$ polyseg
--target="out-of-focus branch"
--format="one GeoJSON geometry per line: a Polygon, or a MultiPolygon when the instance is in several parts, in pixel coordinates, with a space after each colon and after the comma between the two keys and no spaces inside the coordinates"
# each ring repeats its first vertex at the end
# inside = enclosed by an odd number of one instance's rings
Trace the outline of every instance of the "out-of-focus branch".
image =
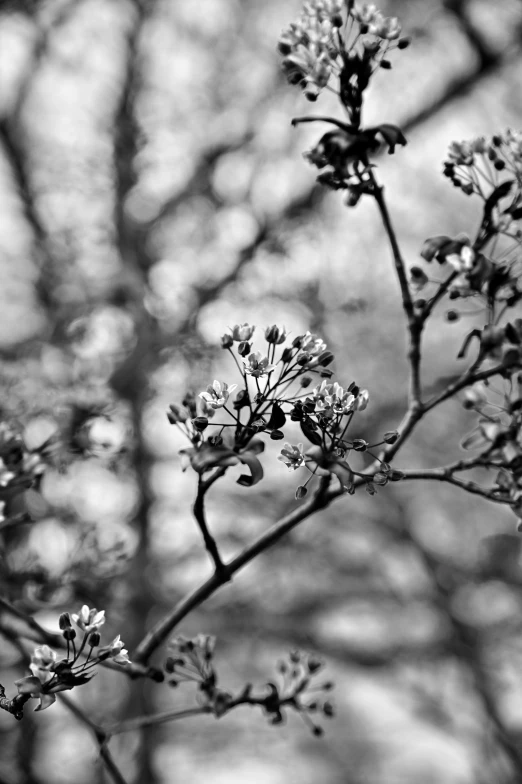
{"type": "Polygon", "coordinates": [[[18,609],[4,598],[0,597],[0,608],[24,622],[38,635],[38,639],[52,646],[62,646],[64,642],[61,635],[48,632],[31,616],[18,609]]]}
{"type": "Polygon", "coordinates": [[[79,720],[93,732],[98,743],[99,747],[100,756],[104,763],[108,772],[115,784],[128,784],[116,764],[108,747],[108,742],[110,738],[110,734],[90,720],[88,716],[70,699],[62,693],[60,696],[60,700],[79,720]]]}
{"type": "Polygon", "coordinates": [[[476,383],[490,378],[503,372],[506,368],[505,364],[499,364],[481,371],[476,371],[475,367],[471,366],[458,380],[451,384],[441,393],[425,403],[423,407],[424,413],[429,411],[467,387],[476,383]]]}
{"type": "Polygon", "coordinates": [[[194,708],[190,708],[185,710],[168,711],[148,716],[139,717],[121,722],[107,729],[107,731],[111,736],[143,728],[173,721],[211,713],[211,708],[207,705],[194,708]]]}
{"type": "Polygon", "coordinates": [[[490,501],[506,505],[516,503],[505,496],[499,496],[497,488],[484,488],[472,481],[459,478],[454,476],[452,471],[447,467],[444,468],[422,469],[417,470],[413,469],[401,469],[405,480],[432,480],[451,484],[472,494],[478,495],[490,501]]]}
{"type": "Polygon", "coordinates": [[[522,743],[515,739],[506,726],[499,710],[498,705],[487,669],[482,660],[479,638],[474,630],[459,618],[455,612],[453,602],[454,588],[459,585],[458,576],[456,586],[451,587],[451,579],[448,579],[448,567],[441,569],[443,565],[431,551],[427,549],[406,523],[403,527],[403,534],[412,544],[422,561],[431,579],[439,609],[442,610],[448,621],[453,635],[453,652],[472,674],[476,692],[483,705],[485,714],[494,727],[499,744],[515,768],[518,781],[522,775],[522,743]]]}
{"type": "Polygon", "coordinates": [[[0,141],[13,174],[15,185],[21,200],[25,218],[32,232],[41,267],[40,274],[47,275],[52,268],[53,259],[47,231],[41,219],[30,178],[26,153],[23,142],[23,136],[20,125],[20,116],[33,83],[33,78],[48,50],[49,40],[52,34],[66,23],[79,5],[79,0],[72,0],[60,9],[50,24],[39,28],[25,77],[20,84],[14,104],[8,115],[0,119],[0,141]]]}

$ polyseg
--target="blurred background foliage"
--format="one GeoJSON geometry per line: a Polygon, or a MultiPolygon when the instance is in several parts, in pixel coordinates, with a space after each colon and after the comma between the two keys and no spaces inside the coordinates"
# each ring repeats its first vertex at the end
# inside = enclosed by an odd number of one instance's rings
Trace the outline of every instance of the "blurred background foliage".
{"type": "MultiPolygon", "coordinates": [[[[177,452],[183,444],[166,420],[166,406],[219,377],[233,383],[233,368],[218,347],[221,334],[236,322],[285,324],[295,334],[311,329],[329,342],[340,384],[355,380],[371,392],[364,418],[364,438],[398,426],[406,399],[405,331],[392,266],[373,203],[346,210],[337,195],[319,189],[301,155],[318,137],[313,125],[291,129],[290,119],[311,109],[284,80],[275,48],[279,34],[300,9],[295,0],[5,0],[0,5],[0,300],[1,469],[0,594],[22,617],[0,605],[0,680],[11,694],[37,638],[23,614],[56,632],[58,615],[86,603],[107,611],[110,631],[120,632],[130,652],[155,620],[211,572],[191,512],[197,477],[181,471],[177,452]]],[[[522,571],[513,515],[496,506],[435,483],[410,483],[344,499],[303,525],[252,564],[183,623],[180,632],[217,634],[220,680],[225,689],[271,679],[276,659],[295,646],[323,654],[336,684],[337,715],[323,739],[314,738],[295,716],[282,728],[269,727],[261,715],[243,707],[220,721],[206,717],[116,736],[110,745],[127,781],[160,783],[347,784],[473,784],[520,781],[522,774],[522,571]]],[[[414,264],[425,236],[473,230],[479,208],[449,187],[439,173],[448,142],[520,125],[522,6],[517,0],[390,0],[382,10],[400,18],[415,44],[375,81],[365,118],[402,125],[410,144],[379,163],[406,258],[414,264]]],[[[36,717],[29,709],[21,723],[0,711],[0,781],[5,784],[105,781],[95,740],[61,702],[36,717]]],[[[294,485],[273,451],[264,456],[266,479],[255,489],[239,487],[229,475],[211,491],[208,519],[226,558],[293,506],[294,485]]],[[[70,697],[100,724],[191,704],[194,694],[104,671],[70,697]]],[[[429,416],[397,461],[398,467],[443,465],[458,456],[458,442],[473,422],[454,400],[429,416]]],[[[474,314],[450,325],[439,312],[425,336],[425,389],[436,390],[459,370],[454,357],[474,314]]]]}

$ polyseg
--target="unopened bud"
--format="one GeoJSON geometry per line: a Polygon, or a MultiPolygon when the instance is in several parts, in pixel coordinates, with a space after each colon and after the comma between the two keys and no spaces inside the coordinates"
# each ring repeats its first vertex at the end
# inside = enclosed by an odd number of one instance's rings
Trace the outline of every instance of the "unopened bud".
{"type": "Polygon", "coordinates": [[[324,351],[319,355],[318,360],[319,365],[325,367],[332,363],[334,359],[333,353],[329,351],[324,351]]]}
{"type": "Polygon", "coordinates": [[[62,631],[66,629],[71,628],[72,626],[69,613],[65,612],[60,615],[59,620],[59,627],[62,631]]]}
{"type": "Polygon", "coordinates": [[[238,346],[238,353],[242,356],[246,356],[250,353],[251,349],[251,344],[247,341],[241,341],[238,346]]]}
{"type": "Polygon", "coordinates": [[[193,418],[192,423],[196,430],[200,432],[204,431],[207,427],[209,423],[207,417],[201,416],[193,418]]]}
{"type": "Polygon", "coordinates": [[[234,342],[232,337],[229,333],[225,333],[221,338],[221,345],[223,349],[227,349],[231,347],[232,346],[234,342]]]}

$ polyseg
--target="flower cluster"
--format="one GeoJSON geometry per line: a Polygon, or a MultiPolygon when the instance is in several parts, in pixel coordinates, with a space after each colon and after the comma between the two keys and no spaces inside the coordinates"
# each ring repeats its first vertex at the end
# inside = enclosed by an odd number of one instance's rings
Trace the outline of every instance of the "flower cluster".
{"type": "Polygon", "coordinates": [[[197,687],[197,698],[200,706],[218,718],[233,709],[242,705],[259,706],[269,718],[270,723],[276,725],[285,721],[285,710],[293,710],[298,713],[316,736],[324,734],[322,728],[311,717],[315,715],[331,718],[334,714],[333,703],[323,695],[332,690],[334,684],[329,681],[317,683],[317,679],[324,666],[322,660],[311,654],[307,655],[297,651],[291,651],[287,660],[280,661],[277,668],[280,679],[280,683],[268,682],[261,694],[254,693],[252,684],[246,684],[240,692],[235,695],[218,687],[218,676],[213,662],[215,643],[215,637],[201,634],[192,640],[181,636],[175,638],[170,645],[170,653],[165,662],[165,669],[170,677],[168,683],[175,688],[182,683],[194,683],[197,687]]]}
{"type": "Polygon", "coordinates": [[[390,67],[390,63],[385,58],[393,41],[400,48],[407,46],[406,39],[398,40],[402,29],[397,19],[385,17],[373,4],[360,6],[352,2],[346,3],[341,0],[312,0],[305,3],[300,17],[285,30],[280,37],[278,47],[283,57],[282,66],[289,82],[300,86],[309,100],[315,101],[322,90],[329,85],[332,76],[338,77],[339,84],[337,92],[355,99],[364,90],[374,69],[378,67],[390,67]]]}
{"type": "Polygon", "coordinates": [[[296,422],[312,448],[305,451],[304,443],[285,443],[278,458],[290,469],[307,468],[310,474],[308,480],[298,488],[296,495],[299,499],[306,495],[308,483],[318,476],[337,475],[345,492],[352,492],[354,472],[345,459],[349,451],[361,452],[385,442],[372,445],[361,439],[349,440],[347,433],[354,416],[366,408],[370,396],[353,382],[345,389],[336,381],[330,381],[333,372],[328,367],[335,358],[321,337],[308,331],[290,340],[286,328],[273,325],[264,330],[265,347],[255,350],[253,342],[256,327],[246,323],[233,326],[221,339],[221,346],[231,354],[242,381],[241,385],[216,380],[197,396],[187,396],[181,405],[172,405],[168,413],[169,421],[177,426],[190,441],[191,446],[181,451],[183,461],[201,475],[217,469],[223,472],[230,466],[244,464],[249,471],[238,478],[239,485],[250,486],[263,479],[263,469],[258,455],[264,450],[263,434],[275,441],[285,439],[285,426],[296,422]],[[304,391],[312,384],[314,374],[319,376],[319,383],[309,392],[304,391]]]}
{"type": "Polygon", "coordinates": [[[270,718],[270,724],[281,724],[285,719],[285,709],[294,709],[316,736],[323,736],[323,728],[311,717],[316,716],[331,718],[335,715],[334,707],[331,700],[323,696],[332,690],[334,684],[330,681],[317,683],[317,679],[324,667],[324,662],[318,657],[312,654],[306,654],[296,650],[290,652],[287,660],[280,661],[277,667],[281,682],[267,684],[269,693],[264,702],[263,709],[270,718]]]}
{"type": "Polygon", "coordinates": [[[14,501],[29,488],[37,487],[45,470],[49,457],[47,452],[53,439],[49,439],[34,449],[29,449],[25,443],[20,433],[16,432],[11,426],[4,422],[0,426],[0,520],[3,514],[10,515],[12,506],[19,509],[20,505],[14,501]]]}
{"type": "Polygon", "coordinates": [[[93,668],[107,659],[121,665],[129,663],[128,653],[119,635],[110,643],[101,647],[99,628],[105,623],[105,613],[84,605],[79,612],[71,616],[64,612],[60,617],[59,625],[67,645],[66,657],[59,659],[57,653],[47,645],[37,647],[33,653],[29,667],[32,674],[15,682],[19,694],[40,699],[36,710],[44,710],[56,701],[56,693],[85,684],[93,677],[93,668]],[[81,643],[76,644],[77,633],[72,623],[84,634],[81,643]]]}
{"type": "Polygon", "coordinates": [[[330,123],[335,129],[324,134],[319,141],[304,157],[321,171],[316,180],[330,189],[347,191],[346,205],[355,206],[363,194],[377,195],[369,157],[383,145],[392,154],[396,146],[406,144],[406,139],[398,126],[387,123],[368,128],[361,128],[361,116],[363,96],[375,71],[380,68],[389,69],[391,65],[388,55],[394,48],[403,49],[410,43],[408,38],[400,38],[401,26],[395,17],[386,17],[372,4],[361,5],[337,0],[316,0],[305,4],[301,17],[284,31],[279,42],[279,49],[283,56],[282,66],[290,83],[300,85],[309,100],[316,100],[321,91],[327,88],[335,93],[348,117],[348,122],[328,117],[306,117],[294,119],[293,124],[318,121],[330,123]]]}
{"type": "MultiPolygon", "coordinates": [[[[512,307],[522,299],[522,289],[520,282],[522,271],[521,255],[522,233],[519,222],[522,217],[522,134],[509,132],[487,139],[483,137],[467,142],[453,142],[449,150],[444,172],[464,192],[477,194],[484,201],[482,218],[474,240],[463,234],[453,238],[443,234],[426,239],[420,255],[428,262],[435,260],[449,271],[449,276],[439,284],[439,289],[434,296],[435,300],[447,293],[452,300],[473,297],[480,300],[486,314],[489,328],[501,329],[500,319],[508,308],[512,307]]],[[[415,265],[411,270],[411,284],[414,291],[428,290],[430,279],[421,267],[415,265]]],[[[449,321],[456,321],[461,314],[453,308],[446,314],[449,321]]],[[[422,314],[427,299],[421,299],[416,303],[422,314]]]]}
{"type": "Polygon", "coordinates": [[[504,382],[504,390],[499,390],[483,383],[478,383],[464,391],[463,404],[466,409],[476,411],[479,415],[478,421],[472,432],[463,439],[462,446],[465,450],[479,450],[479,456],[475,464],[489,470],[495,469],[497,473],[493,495],[511,505],[517,517],[522,518],[522,374],[516,373],[514,377],[504,382]]]}
{"type": "MultiPolygon", "coordinates": [[[[449,147],[447,159],[444,163],[444,175],[450,179],[454,186],[460,188],[466,195],[474,194],[484,197],[484,187],[497,186],[505,175],[512,176],[517,184],[517,191],[519,195],[522,184],[522,132],[508,129],[502,134],[497,134],[490,137],[482,136],[468,141],[452,142],[449,147]]],[[[504,229],[510,225],[510,214],[506,213],[503,217],[498,216],[497,220],[504,229]]]]}
{"type": "Polygon", "coordinates": [[[213,663],[213,659],[216,640],[214,636],[201,634],[193,639],[188,639],[183,636],[179,636],[170,642],[170,653],[165,662],[165,670],[171,676],[167,682],[174,688],[185,682],[192,682],[198,686],[198,700],[201,705],[207,707],[218,717],[225,713],[232,699],[230,694],[220,689],[217,683],[218,679],[213,663]]]}
{"type": "Polygon", "coordinates": [[[356,475],[371,495],[377,486],[401,479],[402,473],[395,470],[370,450],[393,442],[399,437],[396,431],[387,432],[381,441],[371,444],[361,438],[349,439],[348,432],[355,416],[366,409],[369,399],[368,391],[353,383],[344,389],[337,381],[330,381],[333,372],[328,367],[335,358],[319,335],[307,332],[289,341],[286,328],[273,325],[264,330],[265,349],[252,351],[255,326],[247,324],[233,326],[221,339],[221,346],[231,354],[242,379],[241,385],[215,381],[196,397],[187,395],[181,406],[171,405],[168,415],[169,421],[179,427],[192,445],[180,451],[186,468],[189,464],[199,475],[218,470],[223,473],[231,466],[242,464],[249,470],[236,481],[243,486],[251,486],[263,479],[263,469],[259,457],[265,445],[259,436],[266,435],[273,441],[283,440],[287,424],[295,429],[297,424],[309,444],[286,442],[277,458],[292,471],[305,467],[310,477],[296,489],[296,498],[301,499],[308,493],[308,484],[318,477],[337,476],[343,492],[354,493],[356,475]],[[367,452],[380,463],[379,470],[372,476],[359,471],[346,461],[350,452],[357,453],[367,452]],[[319,376],[319,383],[308,392],[304,391],[312,384],[314,374],[319,376]],[[222,421],[217,422],[213,417],[219,409],[222,421]]]}

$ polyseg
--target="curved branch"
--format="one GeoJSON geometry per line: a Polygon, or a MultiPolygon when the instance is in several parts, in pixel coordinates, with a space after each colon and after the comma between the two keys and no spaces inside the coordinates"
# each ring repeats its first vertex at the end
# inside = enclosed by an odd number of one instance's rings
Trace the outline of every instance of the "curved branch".
{"type": "MultiPolygon", "coordinates": [[[[194,609],[199,606],[212,595],[237,572],[261,553],[268,549],[302,521],[317,511],[325,507],[332,498],[326,494],[332,477],[328,476],[321,479],[320,487],[310,500],[291,512],[276,523],[267,531],[259,536],[255,541],[227,564],[223,564],[223,569],[214,573],[209,579],[182,600],[148,632],[135,651],[133,661],[139,664],[145,664],[152,653],[164,641],[177,625],[183,619],[194,609]]],[[[342,494],[339,489],[337,495],[342,494]]]]}

